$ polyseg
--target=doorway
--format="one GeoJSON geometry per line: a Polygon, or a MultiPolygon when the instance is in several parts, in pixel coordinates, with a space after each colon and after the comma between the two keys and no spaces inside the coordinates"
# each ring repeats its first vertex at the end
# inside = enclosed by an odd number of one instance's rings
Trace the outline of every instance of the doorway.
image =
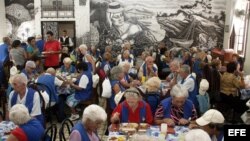
{"type": "Polygon", "coordinates": [[[72,40],[74,44],[74,46],[76,45],[75,34],[75,21],[42,21],[41,24],[42,30],[41,28],[42,32],[42,36],[45,41],[46,39],[46,32],[48,31],[52,31],[54,34],[54,38],[58,40],[61,35],[62,37],[63,30],[67,30],[68,35],[72,40]]]}

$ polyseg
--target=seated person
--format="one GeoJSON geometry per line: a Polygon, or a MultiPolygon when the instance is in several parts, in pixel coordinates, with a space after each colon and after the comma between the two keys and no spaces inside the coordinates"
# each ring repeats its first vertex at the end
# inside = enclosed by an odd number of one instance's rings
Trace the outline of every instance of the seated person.
{"type": "MultiPolygon", "coordinates": [[[[40,121],[43,126],[44,124],[44,118],[41,111],[41,106],[40,102],[41,102],[38,92],[30,88],[27,88],[27,85],[28,81],[26,77],[20,74],[15,74],[17,75],[13,76],[11,84],[14,90],[11,92],[9,96],[8,107],[9,111],[15,104],[21,104],[25,105],[28,109],[29,113],[32,117],[34,117],[40,121]]],[[[6,116],[7,118],[8,116],[8,111],[6,116]]]]}
{"type": "Polygon", "coordinates": [[[16,104],[10,109],[9,116],[10,120],[16,125],[18,126],[18,127],[11,131],[10,135],[8,137],[7,141],[40,141],[44,133],[44,129],[40,122],[36,119],[31,117],[28,110],[24,105],[20,104],[16,104]]]}
{"type": "Polygon", "coordinates": [[[143,84],[147,79],[148,79],[154,76],[158,76],[158,69],[156,65],[154,63],[154,58],[151,56],[147,56],[145,60],[145,64],[144,62],[140,67],[138,75],[139,81],[140,79],[143,84]]]}
{"type": "Polygon", "coordinates": [[[71,112],[72,114],[70,118],[71,120],[75,120],[79,118],[79,116],[76,112],[75,108],[79,102],[80,103],[81,101],[85,101],[90,99],[92,95],[93,82],[92,79],[92,74],[89,70],[88,72],[88,64],[84,62],[81,62],[76,65],[77,71],[78,71],[80,75],[77,78],[76,82],[69,81],[68,83],[70,84],[71,88],[73,88],[75,89],[75,93],[69,96],[68,96],[66,101],[67,105],[71,108],[71,112]]]}
{"type": "Polygon", "coordinates": [[[199,118],[195,120],[197,121],[192,122],[189,126],[189,128],[200,128],[207,132],[213,141],[223,141],[224,135],[224,128],[223,130],[224,122],[225,120],[223,115],[222,114],[222,113],[215,109],[211,109],[207,111],[199,118]]]}
{"type": "Polygon", "coordinates": [[[130,77],[129,72],[130,68],[130,64],[127,62],[123,63],[118,65],[121,66],[123,70],[124,74],[124,77],[120,82],[124,88],[135,87],[140,85],[140,81],[138,80],[134,80],[132,79],[134,78],[130,77]]]}
{"type": "Polygon", "coordinates": [[[74,66],[72,64],[71,66],[72,60],[68,57],[67,57],[63,59],[63,64],[60,69],[60,72],[63,73],[68,73],[69,74],[76,73],[76,70],[74,66]]]}
{"type": "Polygon", "coordinates": [[[156,111],[155,116],[155,123],[157,124],[166,123],[171,126],[180,125],[185,125],[189,124],[190,120],[194,120],[198,117],[197,116],[196,110],[192,101],[188,100],[188,91],[182,86],[178,84],[174,85],[170,92],[171,97],[167,98],[162,101],[161,102],[156,111]]]}
{"type": "Polygon", "coordinates": [[[35,75],[34,70],[36,69],[36,65],[34,61],[27,61],[25,65],[25,67],[21,72],[21,74],[25,76],[26,78],[27,76],[28,81],[31,81],[35,79],[35,75]]]}
{"type": "Polygon", "coordinates": [[[117,121],[123,123],[129,122],[136,123],[140,123],[145,122],[149,124],[152,124],[153,122],[153,118],[149,104],[141,100],[141,97],[137,89],[132,87],[133,88],[128,89],[124,92],[124,96],[126,100],[119,104],[114,110],[112,114],[111,121],[113,123],[117,123],[117,121]]]}
{"type": "Polygon", "coordinates": [[[69,141],[100,141],[100,139],[97,134],[97,130],[100,126],[100,125],[106,121],[107,117],[107,115],[104,109],[97,105],[93,104],[85,108],[84,113],[83,111],[82,119],[80,122],[76,123],[71,132],[69,139],[69,141]]]}

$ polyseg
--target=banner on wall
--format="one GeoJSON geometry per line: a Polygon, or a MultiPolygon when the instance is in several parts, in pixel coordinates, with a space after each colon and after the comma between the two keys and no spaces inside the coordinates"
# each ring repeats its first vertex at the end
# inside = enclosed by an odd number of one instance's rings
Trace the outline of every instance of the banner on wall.
{"type": "Polygon", "coordinates": [[[223,45],[224,28],[225,18],[226,0],[114,0],[111,2],[108,0],[92,0],[90,3],[90,17],[91,25],[95,27],[94,29],[98,31],[99,36],[91,36],[91,38],[97,38],[99,39],[91,39],[99,42],[89,43],[96,45],[102,50],[109,45],[113,47],[114,52],[120,53],[122,49],[122,44],[125,42],[129,42],[132,44],[135,54],[138,55],[143,51],[148,48],[156,47],[159,42],[164,42],[168,47],[189,48],[194,46],[205,49],[210,49],[216,47],[222,47],[223,45]]]}

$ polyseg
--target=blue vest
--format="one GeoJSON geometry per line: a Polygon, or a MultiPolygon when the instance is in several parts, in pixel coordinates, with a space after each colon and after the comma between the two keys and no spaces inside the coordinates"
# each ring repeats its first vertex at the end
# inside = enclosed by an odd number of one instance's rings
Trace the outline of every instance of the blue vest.
{"type": "MultiPolygon", "coordinates": [[[[164,118],[171,118],[170,114],[171,112],[172,98],[170,97],[165,99],[161,102],[161,103],[163,107],[164,111],[164,118]]],[[[188,118],[192,117],[193,102],[187,99],[186,100],[184,104],[184,114],[183,118],[186,119],[190,119],[188,118]]]]}
{"type": "Polygon", "coordinates": [[[75,67],[72,65],[71,64],[70,68],[68,72],[63,64],[61,67],[61,72],[67,72],[71,74],[71,73],[75,73],[76,71],[75,67]]]}
{"type": "Polygon", "coordinates": [[[115,94],[113,90],[113,86],[114,88],[115,84],[118,84],[120,88],[121,93],[122,92],[126,90],[125,89],[120,83],[118,80],[110,80],[112,92],[111,98],[110,96],[109,100],[110,106],[112,110],[116,107],[116,104],[114,100],[115,94]]]}
{"type": "Polygon", "coordinates": [[[92,94],[92,84],[93,86],[92,76],[91,72],[87,71],[86,71],[82,73],[81,77],[77,79],[76,84],[77,85],[79,85],[80,80],[83,75],[86,75],[88,77],[89,81],[89,83],[88,83],[86,88],[81,90],[76,90],[75,93],[75,99],[83,101],[83,100],[87,100],[91,98],[92,94]]]}
{"type": "Polygon", "coordinates": [[[31,120],[24,124],[19,126],[25,133],[28,139],[28,141],[37,141],[41,140],[41,139],[44,134],[44,129],[40,122],[36,119],[31,119],[31,120]]]}
{"type": "Polygon", "coordinates": [[[3,44],[1,45],[0,46],[0,50],[1,48],[0,55],[0,62],[2,63],[6,61],[7,60],[9,60],[9,56],[8,45],[7,44],[3,44]]]}
{"type": "Polygon", "coordinates": [[[39,75],[37,82],[47,86],[46,88],[46,92],[48,93],[50,97],[50,101],[55,102],[59,101],[58,100],[58,97],[56,88],[55,83],[55,76],[53,76],[48,74],[44,74],[40,76],[39,75]]]}
{"type": "MultiPolygon", "coordinates": [[[[125,105],[125,101],[121,103],[122,105],[121,122],[123,123],[127,123],[128,121],[129,113],[128,109],[125,105]]],[[[140,116],[140,123],[144,122],[146,118],[146,103],[143,101],[142,100],[143,104],[143,108],[140,109],[140,114],[139,112],[140,116]]]]}
{"type": "Polygon", "coordinates": [[[200,64],[201,66],[201,61],[196,59],[194,62],[192,70],[194,71],[192,72],[195,72],[197,76],[201,76],[202,74],[202,70],[200,64]]]}
{"type": "Polygon", "coordinates": [[[74,127],[72,128],[71,132],[75,130],[79,131],[79,132],[81,136],[81,141],[90,141],[90,140],[87,133],[86,129],[85,129],[83,124],[81,122],[77,122],[79,123],[76,123],[74,127]]]}
{"type": "MultiPolygon", "coordinates": [[[[193,79],[195,85],[193,91],[189,92],[189,96],[188,99],[190,99],[192,101],[196,108],[200,107],[199,106],[198,101],[196,96],[198,95],[198,87],[195,79],[191,74],[190,78],[193,79]]],[[[186,81],[182,81],[181,84],[182,84],[186,81]]]]}
{"type": "Polygon", "coordinates": [[[28,80],[29,78],[29,77],[25,69],[24,69],[21,71],[24,75],[25,73],[25,75],[27,78],[28,80]]]}
{"type": "MultiPolygon", "coordinates": [[[[143,65],[143,76],[147,77],[145,76],[149,75],[147,73],[147,67],[145,66],[147,66],[145,62],[143,65]]],[[[156,72],[157,70],[158,69],[153,66],[153,71],[156,72]]]]}
{"type": "MultiPolygon", "coordinates": [[[[26,98],[25,106],[28,108],[29,114],[32,112],[33,104],[34,95],[36,91],[30,88],[28,88],[28,90],[26,98]]],[[[18,95],[15,91],[11,99],[11,107],[15,105],[16,103],[17,105],[17,97],[18,95]]],[[[39,120],[42,125],[44,125],[44,118],[42,114],[40,115],[35,116],[36,119],[39,120]]]]}
{"type": "MultiPolygon", "coordinates": [[[[128,60],[129,64],[130,62],[131,64],[132,58],[129,57],[128,60]]],[[[121,57],[121,59],[124,63],[125,60],[124,57],[121,57]]]]}
{"type": "Polygon", "coordinates": [[[129,74],[125,74],[124,76],[124,80],[128,83],[130,83],[129,74]]]}
{"type": "Polygon", "coordinates": [[[145,100],[150,106],[152,113],[153,117],[154,116],[157,108],[160,102],[160,93],[158,92],[146,92],[145,96],[144,94],[143,96],[145,100]]]}

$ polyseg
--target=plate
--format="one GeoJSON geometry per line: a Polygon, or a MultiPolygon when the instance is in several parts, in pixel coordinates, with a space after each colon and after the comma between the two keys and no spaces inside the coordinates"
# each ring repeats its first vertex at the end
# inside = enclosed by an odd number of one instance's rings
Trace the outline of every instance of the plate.
{"type": "Polygon", "coordinates": [[[122,135],[117,135],[115,136],[110,137],[109,136],[108,141],[126,141],[126,137],[122,135]]]}

